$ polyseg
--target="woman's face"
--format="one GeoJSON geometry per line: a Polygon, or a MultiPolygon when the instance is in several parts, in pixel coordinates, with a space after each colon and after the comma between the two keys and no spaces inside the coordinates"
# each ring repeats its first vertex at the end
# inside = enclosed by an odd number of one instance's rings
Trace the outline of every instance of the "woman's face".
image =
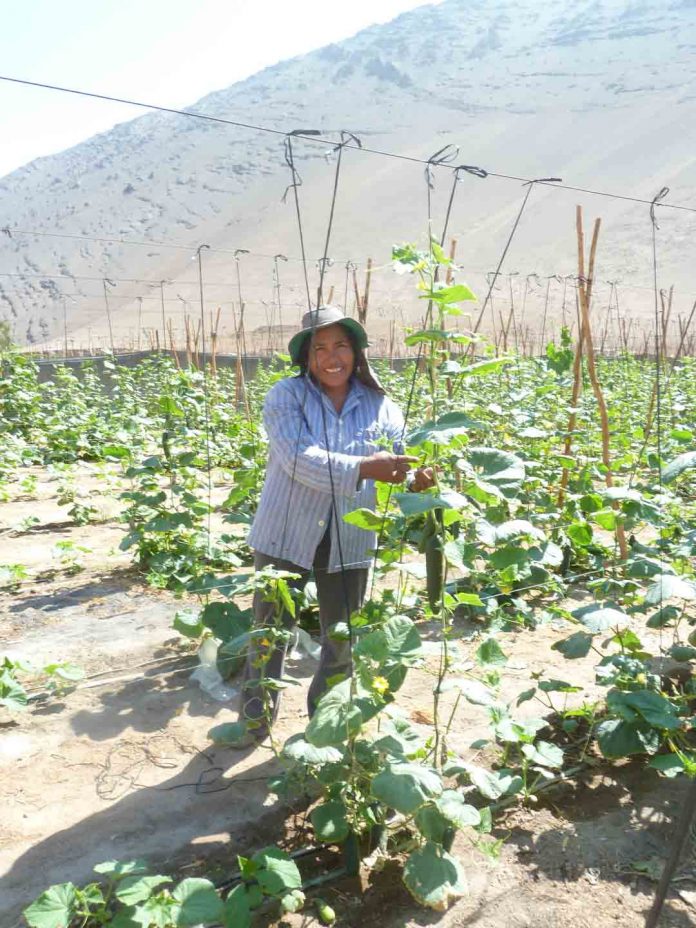
{"type": "Polygon", "coordinates": [[[312,336],[309,349],[308,362],[309,371],[325,390],[329,392],[344,389],[354,369],[355,357],[348,333],[342,325],[337,323],[316,331],[312,336]]]}

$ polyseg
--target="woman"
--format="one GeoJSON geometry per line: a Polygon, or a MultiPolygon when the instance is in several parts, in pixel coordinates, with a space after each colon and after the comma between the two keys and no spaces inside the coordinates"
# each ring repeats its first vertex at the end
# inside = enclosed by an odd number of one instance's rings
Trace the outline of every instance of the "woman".
{"type": "MultiPolygon", "coordinates": [[[[259,506],[249,537],[257,571],[270,565],[300,575],[291,585],[303,590],[313,568],[317,587],[321,636],[321,654],[318,668],[309,689],[308,706],[310,717],[329,680],[350,674],[350,644],[330,637],[330,628],[337,622],[348,622],[351,613],[363,605],[376,535],[342,521],[345,514],[360,507],[375,507],[375,480],[396,484],[404,483],[414,458],[382,449],[400,447],[405,424],[400,409],[386,396],[363,355],[368,339],[362,326],[335,307],[324,306],[305,314],[301,329],[289,342],[289,353],[301,374],[274,384],[264,403],[264,423],[269,442],[268,468],[259,506]]],[[[264,689],[257,684],[261,673],[258,647],[250,647],[244,676],[240,717],[248,726],[247,744],[264,739],[267,733],[267,715],[277,716],[279,691],[267,690],[266,703],[271,700],[271,711],[264,710],[264,689]]],[[[263,677],[282,678],[287,646],[277,645],[263,669],[263,677]]],[[[255,621],[258,627],[272,625],[275,606],[256,594],[254,600],[255,621]]],[[[423,489],[433,484],[430,469],[417,471],[411,488],[423,489]]],[[[289,628],[294,620],[286,613],[282,619],[289,628]]]]}

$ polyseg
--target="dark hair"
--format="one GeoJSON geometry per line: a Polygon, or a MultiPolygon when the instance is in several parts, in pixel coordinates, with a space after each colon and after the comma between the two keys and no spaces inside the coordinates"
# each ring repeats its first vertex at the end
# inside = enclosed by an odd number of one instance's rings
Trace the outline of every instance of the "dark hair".
{"type": "MultiPolygon", "coordinates": [[[[376,380],[372,373],[363,350],[358,344],[356,335],[349,329],[339,323],[335,323],[341,326],[348,339],[354,354],[354,364],[352,374],[367,387],[383,394],[385,393],[384,389],[376,380]]],[[[309,352],[311,341],[311,332],[303,341],[298,352],[298,365],[300,369],[299,377],[309,373],[309,352]]]]}

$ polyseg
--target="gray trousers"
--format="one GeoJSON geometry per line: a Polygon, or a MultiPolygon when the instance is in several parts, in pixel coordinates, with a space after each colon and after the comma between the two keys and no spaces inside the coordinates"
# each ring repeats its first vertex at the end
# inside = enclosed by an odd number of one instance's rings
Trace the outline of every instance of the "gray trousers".
{"type": "MultiPolygon", "coordinates": [[[[327,633],[336,622],[348,622],[351,613],[362,607],[366,593],[368,568],[356,568],[330,573],[327,569],[330,551],[330,533],[328,529],[316,550],[313,568],[318,596],[321,642],[321,651],[319,665],[310,686],[308,696],[308,712],[311,717],[321,696],[327,688],[327,680],[338,674],[348,675],[352,671],[349,641],[335,640],[327,633]]],[[[259,659],[259,650],[255,644],[249,649],[243,678],[240,719],[245,720],[258,720],[264,717],[263,688],[254,684],[259,680],[260,670],[254,665],[259,659]]],[[[291,588],[303,590],[310,577],[310,571],[284,560],[255,551],[254,566],[258,570],[273,564],[278,570],[286,570],[300,575],[299,579],[288,581],[291,588]]],[[[253,605],[256,627],[273,625],[276,607],[274,603],[264,602],[261,593],[256,592],[253,605]]],[[[282,679],[288,644],[279,644],[275,648],[263,671],[265,677],[282,679]]],[[[275,720],[279,711],[280,691],[268,689],[266,698],[272,702],[271,720],[275,720]]],[[[284,609],[281,622],[289,629],[295,625],[292,616],[284,609]]]]}

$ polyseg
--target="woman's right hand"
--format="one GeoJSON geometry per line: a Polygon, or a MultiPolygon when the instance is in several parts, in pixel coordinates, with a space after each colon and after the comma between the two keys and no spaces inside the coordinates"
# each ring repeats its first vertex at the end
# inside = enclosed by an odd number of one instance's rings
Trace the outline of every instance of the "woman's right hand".
{"type": "Polygon", "coordinates": [[[418,460],[415,457],[390,453],[385,451],[381,451],[362,459],[360,466],[360,477],[395,484],[403,483],[411,468],[411,464],[418,460]]]}

